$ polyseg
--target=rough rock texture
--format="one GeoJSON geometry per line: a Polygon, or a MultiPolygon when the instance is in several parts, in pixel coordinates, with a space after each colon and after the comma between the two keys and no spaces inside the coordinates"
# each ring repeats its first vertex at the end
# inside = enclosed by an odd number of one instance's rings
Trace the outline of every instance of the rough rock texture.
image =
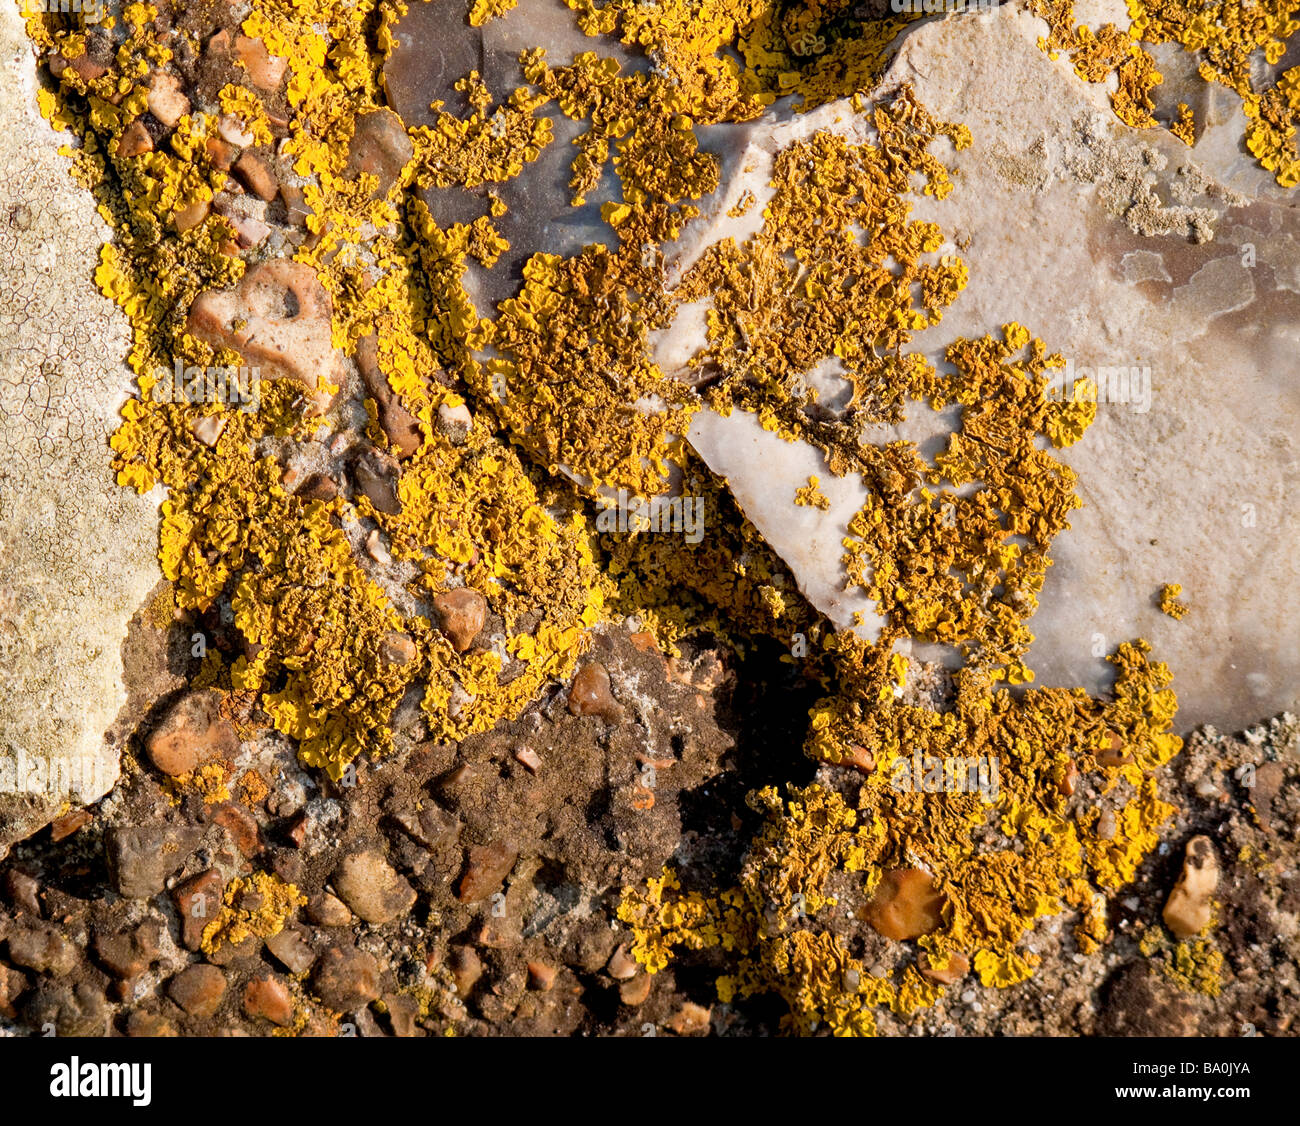
{"type": "Polygon", "coordinates": [[[118,750],[105,736],[126,699],[121,651],[127,623],[158,578],[156,504],[116,487],[106,441],[128,392],[130,372],[121,361],[130,345],[125,320],[93,286],[90,275],[107,228],[96,214],[93,199],[68,178],[68,160],[56,151],[68,137],[56,135],[37,112],[35,66],[16,5],[0,4],[0,72],[7,93],[0,104],[0,851],[50,820],[65,801],[87,804],[107,793],[118,776],[118,750]]]}

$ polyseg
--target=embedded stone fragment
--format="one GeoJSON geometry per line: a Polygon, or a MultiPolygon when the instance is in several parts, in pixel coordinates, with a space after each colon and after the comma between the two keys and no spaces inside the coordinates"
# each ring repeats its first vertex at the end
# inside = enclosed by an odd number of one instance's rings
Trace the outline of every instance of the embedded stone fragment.
{"type": "Polygon", "coordinates": [[[375,401],[379,423],[391,443],[395,456],[400,459],[408,458],[419,449],[423,441],[423,435],[418,419],[407,410],[393,391],[387,376],[379,365],[377,336],[371,333],[361,339],[357,344],[356,361],[368,394],[375,401]]]}
{"type": "Polygon", "coordinates": [[[1186,847],[1183,867],[1178,881],[1171,892],[1162,913],[1165,924],[1178,938],[1190,938],[1202,932],[1211,922],[1213,910],[1213,897],[1217,887],[1219,875],[1218,859],[1210,838],[1201,835],[1191,838],[1186,847]]]}
{"type": "Polygon", "coordinates": [[[492,842],[485,845],[471,846],[468,851],[465,869],[456,891],[457,898],[463,902],[475,902],[486,898],[498,889],[515,864],[518,854],[514,847],[504,842],[492,842]]]}
{"type": "Polygon", "coordinates": [[[473,589],[462,587],[440,594],[434,600],[434,606],[439,616],[441,630],[449,639],[457,652],[465,652],[482,629],[486,619],[487,603],[483,596],[473,589]]]}
{"type": "Polygon", "coordinates": [[[886,871],[872,898],[861,910],[862,917],[880,934],[896,941],[916,939],[940,926],[944,897],[935,887],[931,875],[920,869],[911,868],[886,871]]]}
{"type": "Polygon", "coordinates": [[[400,118],[391,109],[382,108],[359,115],[356,119],[354,134],[350,144],[348,161],[344,173],[347,178],[352,179],[363,173],[376,176],[378,180],[377,194],[384,195],[397,180],[414,154],[414,147],[400,118]]]}
{"type": "Polygon", "coordinates": [[[182,116],[190,112],[190,102],[183,90],[182,80],[178,77],[161,71],[155,71],[149,78],[147,102],[149,112],[163,124],[169,128],[174,128],[179,122],[182,116]]]}
{"type": "Polygon", "coordinates": [[[200,948],[204,930],[210,922],[217,918],[221,908],[224,883],[219,872],[214,868],[193,877],[178,885],[173,891],[173,897],[182,925],[182,942],[185,948],[193,951],[200,948]]]}
{"type": "Polygon", "coordinates": [[[200,963],[188,967],[173,978],[168,987],[168,994],[188,1015],[200,1018],[212,1016],[220,1006],[226,989],[226,979],[222,970],[215,966],[200,963]]]}
{"type": "Polygon", "coordinates": [[[623,718],[623,709],[613,698],[609,673],[605,665],[597,661],[587,661],[578,670],[573,679],[569,694],[568,709],[575,716],[598,716],[612,723],[619,723],[623,718]]]}
{"type": "Polygon", "coordinates": [[[232,725],[220,712],[221,694],[215,690],[204,690],[187,694],[174,704],[146,739],[145,750],[152,764],[164,774],[174,777],[190,774],[202,763],[214,758],[231,756],[238,751],[239,741],[232,725]]]}
{"type": "Polygon", "coordinates": [[[119,893],[127,897],[149,897],[163,891],[167,878],[182,867],[199,842],[202,832],[195,826],[155,826],[112,828],[105,835],[105,851],[110,877],[119,893]]]}
{"type": "Polygon", "coordinates": [[[962,952],[951,952],[943,968],[935,968],[934,959],[928,952],[922,952],[919,961],[920,972],[925,977],[946,986],[951,986],[962,980],[970,972],[970,959],[962,952]]]}
{"type": "Polygon", "coordinates": [[[286,259],[273,259],[252,266],[232,290],[206,290],[193,301],[187,317],[187,329],[193,336],[215,348],[228,348],[238,353],[247,364],[258,367],[261,379],[288,378],[304,386],[314,407],[323,411],[334,394],[324,387],[338,375],[338,355],[331,340],[332,301],[310,265],[286,259]]]}
{"type": "Polygon", "coordinates": [[[339,896],[357,915],[367,922],[378,925],[391,921],[408,913],[416,900],[416,892],[405,879],[394,870],[381,853],[376,850],[366,850],[346,857],[334,871],[332,879],[333,885],[339,896]]]}
{"type": "Polygon", "coordinates": [[[244,1014],[251,1020],[264,1019],[283,1028],[293,1022],[294,1010],[292,996],[286,984],[277,977],[267,975],[256,977],[247,983],[243,992],[242,1007],[244,1014]]]}
{"type": "Polygon", "coordinates": [[[233,41],[233,48],[235,55],[245,68],[253,85],[264,91],[273,92],[278,88],[286,70],[289,61],[285,58],[271,54],[262,40],[238,34],[233,41]]]}
{"type": "Polygon", "coordinates": [[[329,948],[320,958],[312,975],[313,988],[327,1006],[339,1012],[348,1012],[379,997],[379,966],[372,955],[349,945],[329,948]]]}

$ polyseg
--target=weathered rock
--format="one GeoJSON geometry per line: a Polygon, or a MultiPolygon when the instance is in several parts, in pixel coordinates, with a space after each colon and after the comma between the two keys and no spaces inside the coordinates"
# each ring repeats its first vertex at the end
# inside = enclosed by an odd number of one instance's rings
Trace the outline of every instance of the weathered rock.
{"type": "Polygon", "coordinates": [[[393,390],[387,376],[380,367],[376,334],[371,333],[361,339],[357,344],[356,361],[368,394],[376,403],[379,424],[392,445],[394,455],[400,460],[409,457],[419,449],[424,439],[419,420],[405,408],[393,390]]]}
{"type": "Polygon", "coordinates": [[[279,185],[275,174],[267,162],[253,152],[244,152],[235,162],[232,169],[233,173],[240,183],[260,199],[268,202],[275,199],[279,191],[279,185]]]}
{"type": "Polygon", "coordinates": [[[315,962],[316,955],[305,933],[297,928],[289,927],[266,939],[266,949],[293,974],[306,974],[315,962]]]}
{"type": "Polygon", "coordinates": [[[338,897],[328,892],[323,892],[309,900],[306,910],[309,920],[318,925],[333,927],[349,926],[353,921],[352,913],[338,897]]]}
{"type": "Polygon", "coordinates": [[[1183,867],[1178,881],[1172,890],[1162,913],[1165,924],[1178,938],[1188,938],[1200,933],[1209,925],[1212,917],[1213,897],[1217,887],[1219,875],[1218,861],[1213,844],[1208,837],[1201,835],[1193,838],[1187,843],[1183,867]]]}
{"type": "Polygon", "coordinates": [[[289,61],[284,57],[272,55],[262,40],[240,35],[233,39],[233,50],[236,58],[243,64],[253,85],[264,91],[272,92],[279,88],[289,61]]]}
{"type": "Polygon", "coordinates": [[[189,100],[183,91],[182,81],[179,77],[160,71],[156,71],[149,77],[147,103],[149,112],[163,124],[169,128],[174,128],[185,114],[189,113],[191,108],[189,100]]]}
{"type": "MultiPolygon", "coordinates": [[[[0,476],[0,786],[0,857],[66,807],[90,805],[107,793],[117,779],[120,749],[104,739],[126,701],[122,672],[122,644],[130,618],[158,580],[156,501],[118,487],[105,452],[107,436],[120,424],[119,408],[131,391],[131,371],[117,359],[130,351],[130,323],[94,285],[89,267],[112,234],[96,211],[95,200],[68,177],[69,161],[58,153],[68,136],[53,131],[38,111],[36,66],[17,4],[0,5],[0,167],[0,476]]],[[[87,51],[84,65],[103,70],[87,51]]]]}
{"type": "Polygon", "coordinates": [[[439,594],[434,600],[434,606],[439,616],[441,630],[449,639],[457,652],[465,652],[482,629],[486,619],[487,602],[479,592],[465,587],[461,587],[439,594]]]}
{"type": "Polygon", "coordinates": [[[196,964],[187,968],[174,977],[168,985],[168,995],[189,1015],[200,1018],[212,1016],[220,1006],[226,989],[226,978],[222,970],[215,966],[204,964],[196,964]]]}
{"type": "Polygon", "coordinates": [[[378,998],[379,967],[373,956],[352,946],[328,948],[318,961],[311,980],[315,991],[326,1005],[339,1012],[347,1012],[378,998]]]}
{"type": "Polygon", "coordinates": [[[353,463],[352,472],[357,489],[368,499],[377,511],[387,514],[399,514],[402,508],[398,492],[400,471],[396,460],[377,450],[372,449],[367,451],[353,463]]]}
{"type": "Polygon", "coordinates": [[[448,968],[451,972],[458,996],[464,999],[469,997],[484,971],[482,961],[477,952],[472,946],[457,946],[450,950],[448,958],[448,968]]]}
{"type": "Polygon", "coordinates": [[[153,765],[163,773],[173,777],[189,774],[200,764],[216,757],[231,757],[238,749],[239,741],[232,725],[220,713],[221,694],[213,689],[187,694],[173,706],[145,740],[145,751],[153,765]]]}
{"type": "Polygon", "coordinates": [[[128,897],[149,897],[164,890],[166,880],[184,864],[188,856],[198,845],[201,834],[196,827],[164,825],[110,829],[105,835],[106,858],[111,879],[119,893],[128,897]]]}
{"type": "Polygon", "coordinates": [[[923,953],[918,960],[921,974],[925,977],[946,986],[951,986],[962,980],[970,971],[970,962],[966,955],[959,952],[952,952],[949,957],[946,965],[941,969],[934,968],[932,959],[928,953],[923,953]]]}
{"type": "Polygon", "coordinates": [[[257,821],[245,810],[235,803],[225,803],[215,811],[212,818],[213,822],[225,828],[234,844],[245,857],[251,858],[262,852],[263,846],[257,821]]]}
{"type": "Polygon", "coordinates": [[[394,870],[381,853],[375,850],[367,850],[346,857],[334,871],[332,881],[338,896],[363,920],[376,925],[389,922],[408,913],[415,902],[416,892],[405,879],[394,870]]]}
{"type": "Polygon", "coordinates": [[[54,1034],[63,1037],[86,1037],[107,1035],[108,1011],[103,993],[89,982],[72,983],[49,978],[38,981],[24,1003],[23,1014],[30,1025],[39,1030],[53,1029],[54,1034]]]}
{"type": "Polygon", "coordinates": [[[6,898],[17,910],[26,912],[38,918],[42,915],[39,896],[40,882],[28,874],[16,868],[11,868],[5,873],[4,882],[6,898]]]}

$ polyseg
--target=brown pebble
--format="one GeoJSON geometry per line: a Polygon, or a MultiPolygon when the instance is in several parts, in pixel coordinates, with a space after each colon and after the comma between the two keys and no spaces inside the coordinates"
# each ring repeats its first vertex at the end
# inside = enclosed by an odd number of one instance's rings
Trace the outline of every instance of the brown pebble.
{"type": "Polygon", "coordinates": [[[207,964],[195,964],[183,970],[172,979],[168,987],[168,994],[185,1012],[194,1017],[203,1018],[213,1015],[220,1006],[226,987],[225,975],[221,969],[207,964]]]}
{"type": "Polygon", "coordinates": [[[11,929],[8,936],[8,958],[13,964],[40,973],[47,973],[64,978],[75,970],[79,962],[78,947],[53,926],[24,918],[11,929]]]}
{"type": "Polygon", "coordinates": [[[331,947],[320,957],[312,976],[312,983],[316,993],[330,1008],[340,1012],[347,1012],[378,998],[379,967],[373,956],[352,946],[331,947]]]}
{"type": "Polygon", "coordinates": [[[841,764],[855,769],[864,774],[868,774],[874,771],[876,766],[876,759],[874,754],[866,748],[856,744],[850,746],[845,749],[841,764]]]}
{"type": "Polygon", "coordinates": [[[477,591],[466,587],[461,587],[438,595],[434,600],[434,606],[440,617],[440,629],[449,638],[456,653],[465,652],[482,629],[486,619],[487,607],[486,599],[477,591]]]}
{"type": "Polygon", "coordinates": [[[220,714],[221,695],[215,689],[188,693],[170,709],[146,739],[145,748],[147,756],[157,769],[168,776],[177,777],[191,773],[202,763],[212,758],[229,758],[238,751],[239,741],[232,724],[220,714]]]}
{"type": "Polygon", "coordinates": [[[260,199],[267,202],[275,199],[279,191],[279,186],[276,176],[267,162],[253,152],[249,151],[243,153],[233,165],[233,173],[240,183],[260,199]]]}
{"type": "Polygon", "coordinates": [[[1190,839],[1186,847],[1183,867],[1178,881],[1171,892],[1162,913],[1165,924],[1178,938],[1189,938],[1202,932],[1212,920],[1213,897],[1218,885],[1219,871],[1217,856],[1211,840],[1206,836],[1200,835],[1190,839]]]}
{"type": "Polygon", "coordinates": [[[485,845],[471,846],[468,850],[465,870],[458,885],[456,895],[461,902],[475,902],[486,898],[501,887],[502,883],[513,867],[518,856],[517,849],[503,842],[492,842],[485,845]]]}
{"type": "Polygon", "coordinates": [[[240,149],[218,137],[210,137],[205,140],[205,145],[209,158],[212,162],[214,167],[221,171],[229,172],[238,156],[240,149]]]}
{"type": "Polygon", "coordinates": [[[212,816],[213,822],[226,829],[235,845],[244,856],[250,858],[260,853],[263,848],[258,825],[254,818],[241,807],[232,803],[226,803],[219,807],[212,816]]]}
{"type": "Polygon", "coordinates": [[[137,120],[126,127],[118,140],[117,155],[124,158],[133,158],[151,152],[154,147],[152,138],[142,122],[137,120]]]}
{"type": "Polygon", "coordinates": [[[181,78],[156,70],[150,77],[147,104],[149,112],[163,124],[169,128],[175,127],[179,122],[181,117],[190,112],[190,102],[183,92],[181,78]]]}
{"type": "Polygon", "coordinates": [[[236,286],[228,290],[207,290],[197,296],[189,309],[185,326],[192,336],[216,348],[228,348],[240,354],[246,364],[258,367],[262,379],[288,378],[304,386],[314,407],[323,411],[333,397],[318,385],[337,376],[338,356],[332,342],[332,302],[311,265],[281,258],[268,260],[251,267],[236,286]]]}
{"type": "Polygon", "coordinates": [[[210,212],[210,201],[200,200],[191,203],[185,207],[174,212],[172,218],[173,224],[178,233],[184,233],[200,225],[208,216],[210,212]]]}
{"type": "Polygon", "coordinates": [[[242,1006],[244,1014],[251,1020],[264,1019],[283,1028],[292,1023],[294,1012],[292,996],[286,984],[278,978],[269,976],[257,977],[247,983],[243,991],[242,1006]]]}
{"type": "Polygon", "coordinates": [[[638,1007],[648,999],[652,990],[653,980],[650,975],[642,973],[620,984],[619,991],[620,1002],[631,1007],[638,1007]]]}
{"type": "Polygon", "coordinates": [[[234,54],[244,66],[253,85],[264,91],[273,92],[278,88],[287,67],[288,61],[285,57],[272,55],[261,39],[239,35],[234,38],[233,45],[234,54]]]}
{"type": "Polygon", "coordinates": [[[374,925],[381,925],[406,915],[415,903],[416,893],[407,880],[397,873],[378,850],[369,849],[345,857],[334,870],[331,881],[340,899],[363,920],[374,925]]]}
{"type": "Polygon", "coordinates": [[[323,892],[309,899],[307,906],[307,917],[314,923],[321,926],[336,927],[350,926],[353,921],[352,913],[338,897],[328,892],[323,892]]]}
{"type": "Polygon", "coordinates": [[[611,723],[622,722],[623,710],[612,696],[610,676],[607,669],[602,663],[592,660],[582,665],[573,678],[568,701],[568,709],[574,716],[598,716],[611,723]]]}
{"type": "Polygon", "coordinates": [[[293,974],[304,974],[309,970],[315,961],[316,956],[304,931],[294,927],[289,927],[266,939],[266,949],[293,974]]]}
{"type": "Polygon", "coordinates": [[[379,649],[379,657],[383,663],[394,666],[404,666],[415,660],[418,656],[418,649],[414,641],[405,634],[393,631],[386,634],[381,641],[379,649]]]}
{"type": "Polygon", "coordinates": [[[530,961],[526,963],[529,980],[529,988],[542,992],[550,992],[554,985],[558,972],[557,968],[545,963],[537,961],[530,961]]]}
{"type": "Polygon", "coordinates": [[[126,1034],[132,1038],[151,1038],[172,1037],[176,1035],[175,1026],[159,1013],[141,1009],[133,1009],[127,1019],[126,1034]]]}
{"type": "Polygon", "coordinates": [[[929,952],[922,952],[918,962],[921,974],[925,977],[944,985],[950,986],[963,979],[969,973],[970,961],[964,953],[952,952],[945,967],[941,969],[934,969],[929,952]]]}
{"type": "Polygon", "coordinates": [[[161,935],[161,924],[156,920],[148,920],[133,929],[121,933],[111,934],[97,932],[94,939],[94,949],[97,959],[118,979],[129,980],[141,975],[159,955],[159,942],[161,935]]]}
{"type": "Polygon", "coordinates": [[[173,899],[182,921],[182,942],[186,949],[194,951],[200,948],[204,929],[220,913],[224,885],[221,875],[214,868],[180,883],[173,891],[173,899]]]}
{"type": "Polygon", "coordinates": [[[41,885],[37,879],[19,869],[11,868],[5,873],[4,882],[6,897],[17,910],[26,912],[39,918],[42,914],[39,896],[41,885]]]}
{"type": "Polygon", "coordinates": [[[380,366],[377,334],[371,333],[357,341],[356,362],[369,397],[375,401],[379,424],[390,442],[394,456],[402,460],[413,455],[423,444],[423,433],[418,419],[405,408],[392,388],[387,376],[380,366]]]}
{"type": "Polygon", "coordinates": [[[469,946],[458,946],[451,949],[448,959],[448,967],[454,980],[458,996],[463,999],[468,998],[483,972],[482,962],[474,948],[469,946]]]}
{"type": "Polygon", "coordinates": [[[613,952],[606,966],[606,971],[616,980],[623,981],[630,980],[638,973],[638,964],[628,951],[626,944],[620,944],[613,952]]]}
{"type": "Polygon", "coordinates": [[[522,747],[515,750],[514,758],[524,766],[531,773],[535,775],[541,771],[542,761],[535,751],[527,747],[522,747]]]}
{"type": "Polygon", "coordinates": [[[90,810],[78,809],[56,819],[51,824],[51,841],[56,843],[74,834],[94,820],[90,810]]]}
{"type": "Polygon", "coordinates": [[[917,938],[940,926],[944,897],[935,888],[931,874],[919,869],[893,869],[885,873],[871,901],[861,909],[861,915],[873,928],[886,937],[898,941],[917,938]]]}
{"type": "Polygon", "coordinates": [[[10,967],[0,964],[0,1016],[11,1021],[15,1020],[18,1015],[15,1003],[27,988],[27,979],[25,975],[10,967]]]}

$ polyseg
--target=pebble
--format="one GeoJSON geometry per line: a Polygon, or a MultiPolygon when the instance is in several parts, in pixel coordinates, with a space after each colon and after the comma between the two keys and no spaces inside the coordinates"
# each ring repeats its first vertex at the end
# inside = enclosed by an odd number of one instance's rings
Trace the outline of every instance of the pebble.
{"type": "Polygon", "coordinates": [[[950,986],[963,979],[968,973],[970,969],[970,963],[968,958],[965,954],[958,952],[952,952],[949,957],[947,965],[941,970],[932,968],[929,953],[923,953],[919,960],[920,971],[923,976],[946,986],[950,986]]]}
{"type": "Polygon", "coordinates": [[[93,944],[96,957],[113,975],[123,980],[130,980],[145,972],[160,953],[161,924],[156,920],[148,920],[131,930],[114,934],[96,933],[93,944]]]}
{"type": "Polygon", "coordinates": [[[195,201],[173,213],[172,221],[178,233],[183,233],[200,225],[208,216],[211,210],[209,200],[195,201]]]}
{"type": "Polygon", "coordinates": [[[57,929],[47,924],[24,920],[16,925],[8,935],[8,959],[15,965],[41,973],[48,973],[61,977],[71,974],[76,967],[79,959],[77,947],[57,929]]]}
{"type": "Polygon", "coordinates": [[[374,925],[381,925],[406,915],[415,903],[416,893],[406,879],[397,873],[378,850],[365,850],[343,859],[333,873],[332,882],[339,897],[363,920],[374,925]]]}
{"type": "Polygon", "coordinates": [[[408,994],[386,994],[383,999],[394,1035],[400,1038],[410,1038],[421,1034],[417,1023],[419,1016],[419,1003],[408,994]]]}
{"type": "Polygon", "coordinates": [[[225,803],[216,810],[212,818],[213,822],[226,830],[235,846],[245,858],[251,858],[262,852],[263,848],[258,825],[255,819],[241,807],[233,803],[225,803]]]}
{"type": "Polygon", "coordinates": [[[220,913],[224,884],[221,875],[213,868],[185,881],[173,890],[173,900],[182,922],[182,943],[187,950],[197,951],[200,947],[204,929],[220,913]]]}
{"type": "Polygon", "coordinates": [[[468,850],[465,870],[458,884],[456,895],[461,902],[475,902],[486,898],[501,887],[502,883],[515,864],[518,854],[515,848],[503,842],[492,842],[485,845],[473,845],[468,850]]]}
{"type": "Polygon", "coordinates": [[[392,562],[392,556],[384,544],[382,535],[378,529],[374,529],[368,535],[365,542],[366,552],[373,560],[381,565],[386,566],[392,562]]]}
{"type": "Polygon", "coordinates": [[[168,995],[190,1016],[202,1018],[212,1016],[220,1006],[226,987],[226,980],[223,971],[215,966],[204,964],[195,964],[183,970],[172,979],[168,987],[168,995]]]}
{"type": "Polygon", "coordinates": [[[944,898],[935,888],[931,875],[920,869],[894,869],[885,873],[871,901],[861,909],[862,917],[876,930],[885,937],[899,941],[917,938],[939,927],[944,898]]]}
{"type": "Polygon", "coordinates": [[[145,748],[149,760],[159,771],[173,778],[192,773],[199,764],[211,758],[230,758],[239,750],[239,741],[232,724],[220,714],[221,694],[214,690],[189,693],[172,706],[146,739],[145,748]]]}
{"type": "Polygon", "coordinates": [[[380,660],[386,664],[396,666],[405,666],[418,658],[418,649],[414,641],[407,634],[393,631],[386,634],[380,643],[379,652],[380,660]]]}
{"type": "Polygon", "coordinates": [[[0,1016],[11,1021],[17,1018],[17,1010],[15,1004],[27,987],[27,980],[25,975],[14,969],[0,964],[0,1016]]]}
{"type": "Polygon", "coordinates": [[[235,231],[238,245],[240,249],[249,249],[259,246],[270,236],[272,228],[265,222],[254,217],[234,215],[229,215],[229,220],[235,231]]]}
{"type": "Polygon", "coordinates": [[[38,1029],[52,1023],[59,1037],[86,1037],[107,1035],[108,1015],[104,993],[89,982],[81,982],[74,985],[63,980],[45,978],[38,981],[24,1006],[23,1015],[28,1023],[38,1029]]]}
{"type": "Polygon", "coordinates": [[[215,168],[225,172],[229,172],[238,156],[240,150],[237,146],[219,137],[208,137],[205,143],[208,155],[215,168]]]}
{"type": "Polygon", "coordinates": [[[482,961],[474,948],[470,946],[458,946],[451,949],[448,959],[448,967],[454,980],[458,996],[463,999],[468,998],[477,982],[483,973],[482,961]]]}
{"type": "Polygon", "coordinates": [[[631,980],[638,973],[638,964],[628,951],[626,944],[620,944],[613,952],[606,966],[606,970],[613,979],[620,981],[631,980]]]}
{"type": "Polygon", "coordinates": [[[1219,876],[1218,859],[1211,840],[1207,836],[1199,835],[1191,839],[1187,844],[1182,872],[1165,905],[1162,916],[1167,927],[1179,938],[1191,937],[1203,931],[1211,921],[1213,896],[1217,888],[1219,876]]]}
{"type": "Polygon", "coordinates": [[[640,974],[630,980],[620,983],[619,994],[622,1003],[632,1007],[638,1007],[648,999],[652,989],[653,980],[649,974],[640,974]]]}
{"type": "Polygon", "coordinates": [[[288,62],[286,58],[271,54],[261,39],[238,35],[233,42],[234,54],[244,66],[253,85],[266,92],[273,92],[278,89],[287,67],[288,62]]]}
{"type": "Polygon", "coordinates": [[[339,897],[327,892],[323,892],[309,899],[306,910],[309,920],[321,926],[340,927],[352,925],[353,919],[352,913],[339,897]]]}
{"type": "Polygon", "coordinates": [[[114,827],[105,833],[105,853],[110,877],[118,893],[129,898],[148,898],[163,891],[168,877],[180,869],[200,842],[201,832],[196,826],[152,826],[148,827],[114,827]]]}
{"type": "Polygon", "coordinates": [[[455,405],[441,404],[437,413],[439,431],[454,444],[462,444],[467,438],[472,426],[472,415],[467,406],[463,403],[455,405]]]}
{"type": "Polygon", "coordinates": [[[399,116],[390,109],[382,108],[357,116],[355,123],[355,130],[349,146],[349,155],[344,175],[351,180],[363,173],[374,175],[378,178],[378,194],[383,195],[395,183],[414,153],[413,145],[399,116]]]}
{"type": "Polygon", "coordinates": [[[340,1012],[346,1012],[378,998],[379,967],[373,956],[352,946],[342,946],[329,948],[321,957],[316,966],[311,979],[316,993],[330,1008],[340,1012]]]}
{"type": "Polygon", "coordinates": [[[252,132],[248,130],[238,118],[229,114],[224,114],[218,120],[218,131],[221,139],[232,145],[242,149],[252,146],[256,139],[252,132]]]}
{"type": "Polygon", "coordinates": [[[874,771],[876,766],[876,759],[874,754],[866,748],[858,745],[852,745],[847,748],[841,761],[841,765],[848,766],[864,774],[868,774],[874,771]]]}
{"type": "Polygon", "coordinates": [[[398,489],[400,470],[397,460],[378,450],[372,449],[367,451],[352,464],[352,474],[356,488],[367,498],[378,512],[392,515],[399,514],[402,510],[398,489]]]}
{"type": "Polygon", "coordinates": [[[18,910],[27,912],[39,918],[42,913],[39,897],[40,885],[38,880],[20,870],[11,868],[5,874],[4,880],[6,896],[11,904],[18,910]]]}
{"type": "Polygon", "coordinates": [[[259,198],[266,202],[274,200],[279,193],[279,185],[276,177],[269,164],[258,155],[250,151],[246,151],[239,156],[232,168],[233,174],[242,185],[259,198]]]}
{"type": "Polygon", "coordinates": [[[479,592],[469,588],[461,587],[438,595],[433,601],[440,620],[440,629],[449,639],[456,652],[466,652],[486,621],[487,601],[479,592]]]}
{"type": "Polygon", "coordinates": [[[588,661],[578,670],[573,679],[568,700],[568,709],[574,716],[598,716],[611,723],[619,723],[623,717],[622,707],[612,697],[610,676],[606,667],[598,661],[588,661]]]}
{"type": "Polygon", "coordinates": [[[545,963],[537,961],[530,961],[526,963],[530,988],[542,992],[550,992],[554,986],[558,972],[557,968],[545,963]]]}
{"type": "Polygon", "coordinates": [[[521,747],[514,752],[514,758],[533,774],[539,773],[542,763],[540,758],[535,751],[527,747],[521,747]]]}
{"type": "Polygon", "coordinates": [[[243,991],[242,1006],[244,1014],[251,1020],[264,1019],[284,1028],[293,1022],[294,1006],[290,990],[284,982],[275,976],[269,976],[257,977],[247,983],[243,991]]]}
{"type": "Polygon", "coordinates": [[[191,108],[188,97],[184,94],[180,78],[160,71],[156,71],[150,76],[147,103],[149,112],[163,124],[169,128],[174,128],[185,114],[189,113],[191,108]]]}
{"type": "Polygon", "coordinates": [[[291,926],[266,939],[266,949],[293,974],[306,974],[315,962],[316,956],[304,931],[291,926]]]}
{"type": "Polygon", "coordinates": [[[54,820],[51,825],[51,841],[56,843],[74,834],[87,825],[93,820],[93,816],[88,809],[78,809],[54,820]]]}
{"type": "Polygon", "coordinates": [[[200,293],[190,306],[185,326],[191,335],[215,348],[228,348],[240,354],[246,364],[260,368],[261,379],[288,378],[301,384],[310,395],[312,404],[322,412],[333,397],[318,386],[318,377],[331,380],[337,374],[338,360],[331,336],[332,300],[309,264],[276,257],[250,267],[236,286],[229,290],[211,289],[200,293]]]}
{"type": "Polygon", "coordinates": [[[423,443],[423,434],[418,419],[407,410],[393,391],[387,375],[383,372],[379,364],[377,335],[371,332],[357,343],[356,361],[369,397],[375,401],[379,423],[392,446],[393,452],[398,459],[404,459],[414,454],[423,443]]]}
{"type": "Polygon", "coordinates": [[[127,1019],[126,1034],[132,1038],[149,1038],[172,1037],[176,1035],[175,1027],[159,1013],[141,1009],[133,1009],[127,1019]]]}
{"type": "Polygon", "coordinates": [[[123,158],[133,158],[151,152],[154,147],[152,138],[141,120],[136,120],[124,129],[118,141],[117,154],[123,158]]]}

